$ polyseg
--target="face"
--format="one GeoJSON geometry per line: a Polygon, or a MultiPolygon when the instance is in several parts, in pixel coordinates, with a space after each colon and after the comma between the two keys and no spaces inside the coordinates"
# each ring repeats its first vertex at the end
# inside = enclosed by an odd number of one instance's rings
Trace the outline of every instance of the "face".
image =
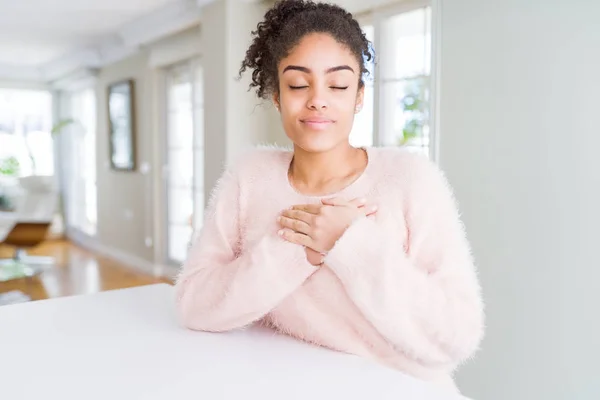
{"type": "Polygon", "coordinates": [[[275,106],[279,108],[285,132],[295,145],[308,152],[324,152],[347,143],[354,119],[354,115],[362,108],[363,88],[359,89],[360,67],[356,59],[349,49],[339,43],[330,35],[318,33],[305,36],[286,58],[281,61],[278,67],[279,85],[279,92],[274,95],[275,106]]]}

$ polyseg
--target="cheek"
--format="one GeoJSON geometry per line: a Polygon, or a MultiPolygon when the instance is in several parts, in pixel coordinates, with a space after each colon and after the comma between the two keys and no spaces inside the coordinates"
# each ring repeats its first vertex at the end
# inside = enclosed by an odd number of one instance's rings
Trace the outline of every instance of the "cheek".
{"type": "Polygon", "coordinates": [[[290,95],[286,96],[285,105],[288,110],[293,113],[295,113],[302,109],[305,105],[307,100],[306,99],[302,94],[303,93],[291,93],[290,95]]]}
{"type": "Polygon", "coordinates": [[[282,99],[281,106],[281,115],[284,120],[289,120],[294,118],[303,111],[303,110],[307,101],[299,96],[287,96],[282,99]]]}
{"type": "Polygon", "coordinates": [[[347,123],[351,124],[355,116],[356,104],[356,97],[350,93],[349,95],[338,98],[335,104],[336,113],[340,119],[343,119],[347,123]]]}
{"type": "Polygon", "coordinates": [[[335,104],[337,109],[344,112],[353,112],[357,101],[357,96],[355,92],[351,90],[341,93],[339,93],[332,97],[332,103],[335,104]]]}
{"type": "Polygon", "coordinates": [[[295,101],[288,98],[284,101],[281,102],[281,118],[285,121],[295,117],[294,116],[298,114],[299,107],[300,105],[298,101],[295,101]]]}

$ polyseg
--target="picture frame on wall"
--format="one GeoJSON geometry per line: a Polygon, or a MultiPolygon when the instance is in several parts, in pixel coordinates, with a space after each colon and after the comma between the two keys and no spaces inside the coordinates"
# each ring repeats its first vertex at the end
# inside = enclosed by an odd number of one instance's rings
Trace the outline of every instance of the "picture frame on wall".
{"type": "Polygon", "coordinates": [[[136,134],[134,88],[134,81],[131,79],[113,83],[108,86],[108,108],[110,152],[110,161],[112,169],[120,171],[133,171],[136,167],[136,154],[135,149],[136,143],[135,138],[136,134]]]}

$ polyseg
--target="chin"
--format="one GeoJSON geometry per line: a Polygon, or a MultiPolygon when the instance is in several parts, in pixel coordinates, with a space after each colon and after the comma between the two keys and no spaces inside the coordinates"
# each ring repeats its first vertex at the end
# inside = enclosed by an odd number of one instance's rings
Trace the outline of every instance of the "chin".
{"type": "Polygon", "coordinates": [[[307,152],[312,153],[318,153],[327,152],[335,148],[340,145],[340,140],[337,138],[326,137],[324,135],[323,137],[311,138],[306,137],[298,138],[290,138],[294,144],[296,146],[307,152]]]}

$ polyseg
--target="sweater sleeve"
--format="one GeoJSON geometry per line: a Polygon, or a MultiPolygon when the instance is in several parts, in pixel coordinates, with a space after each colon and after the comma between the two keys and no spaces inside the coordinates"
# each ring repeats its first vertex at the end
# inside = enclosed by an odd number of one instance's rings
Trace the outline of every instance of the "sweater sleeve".
{"type": "Polygon", "coordinates": [[[392,210],[403,213],[402,217],[406,224],[405,245],[401,241],[399,227],[390,219],[361,218],[351,225],[326,257],[325,264],[336,273],[357,307],[388,342],[409,357],[425,366],[451,370],[475,352],[483,335],[484,309],[477,277],[470,250],[449,185],[437,167],[428,161],[412,167],[410,183],[406,191],[403,210],[392,210]]]}
{"type": "Polygon", "coordinates": [[[241,252],[240,247],[241,228],[240,223],[240,191],[238,175],[228,170],[221,178],[211,198],[202,230],[197,240],[191,249],[176,282],[177,307],[182,323],[190,329],[208,331],[226,331],[242,327],[261,319],[304,282],[317,269],[308,262],[303,248],[280,239],[275,232],[265,235],[249,248],[241,252]]]}

